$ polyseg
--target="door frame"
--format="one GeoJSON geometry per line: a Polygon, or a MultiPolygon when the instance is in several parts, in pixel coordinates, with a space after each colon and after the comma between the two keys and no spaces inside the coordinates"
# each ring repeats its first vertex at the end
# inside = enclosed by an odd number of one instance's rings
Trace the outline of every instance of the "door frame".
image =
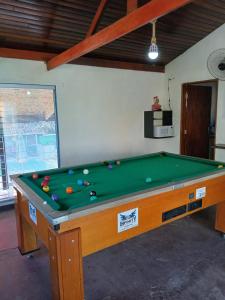
{"type": "MultiPolygon", "coordinates": [[[[217,113],[218,95],[218,88],[219,80],[217,79],[211,79],[207,80],[197,81],[191,82],[187,82],[182,84],[181,97],[181,109],[180,128],[180,154],[184,153],[184,148],[185,146],[183,138],[184,126],[184,117],[183,119],[185,108],[185,99],[184,90],[186,86],[191,85],[199,84],[204,83],[204,84],[209,83],[216,83],[216,105],[215,116],[216,114],[215,123],[215,142],[216,140],[217,122],[217,113]]],[[[214,154],[214,160],[215,158],[215,152],[214,154]]]]}

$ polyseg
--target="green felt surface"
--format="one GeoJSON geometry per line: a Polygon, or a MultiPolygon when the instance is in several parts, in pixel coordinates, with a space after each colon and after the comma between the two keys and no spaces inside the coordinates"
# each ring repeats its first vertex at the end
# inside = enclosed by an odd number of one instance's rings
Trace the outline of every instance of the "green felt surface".
{"type": "Polygon", "coordinates": [[[118,166],[114,164],[111,170],[102,163],[88,165],[64,169],[52,170],[38,173],[40,177],[36,180],[32,180],[32,173],[19,176],[23,181],[49,204],[54,210],[65,210],[78,208],[122,196],[172,183],[178,183],[183,180],[206,175],[207,174],[218,170],[219,162],[210,161],[194,158],[180,157],[182,156],[171,154],[152,154],[148,155],[121,160],[121,164],[118,166]],[[41,183],[46,175],[52,176],[49,184],[50,190],[48,193],[42,192],[41,183]],[[77,179],[81,179],[89,181],[91,185],[87,187],[77,185],[77,179]],[[97,199],[93,201],[90,200],[89,192],[93,190],[97,192],[97,199]],[[75,192],[71,194],[66,194],[66,187],[72,186],[75,192]],[[51,199],[51,193],[59,195],[59,200],[56,202],[51,199]],[[89,174],[85,176],[82,172],[84,168],[89,168],[89,174]],[[74,169],[74,175],[68,175],[68,169],[74,169]],[[153,181],[146,183],[146,177],[150,178],[153,181]]]}

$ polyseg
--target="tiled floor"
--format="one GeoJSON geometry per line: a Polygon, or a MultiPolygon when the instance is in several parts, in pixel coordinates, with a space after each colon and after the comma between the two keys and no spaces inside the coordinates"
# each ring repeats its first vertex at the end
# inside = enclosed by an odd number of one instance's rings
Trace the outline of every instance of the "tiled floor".
{"type": "MultiPolygon", "coordinates": [[[[191,217],[186,218],[140,236],[85,258],[84,262],[85,284],[85,300],[91,300],[210,300],[225,300],[225,241],[213,228],[213,218],[214,212],[210,210],[191,217]]],[[[0,300],[50,300],[50,284],[47,251],[43,248],[34,254],[33,258],[22,257],[15,247],[15,225],[13,211],[0,212],[0,237],[4,250],[0,250],[0,300]]]]}
{"type": "Polygon", "coordinates": [[[15,248],[17,245],[16,226],[15,219],[15,214],[13,209],[5,209],[1,207],[0,208],[0,250],[8,249],[11,248],[15,248]]]}

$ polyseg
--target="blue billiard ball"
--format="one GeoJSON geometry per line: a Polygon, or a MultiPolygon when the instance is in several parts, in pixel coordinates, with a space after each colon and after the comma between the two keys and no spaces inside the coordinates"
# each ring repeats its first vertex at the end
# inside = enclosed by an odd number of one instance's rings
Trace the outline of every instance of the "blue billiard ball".
{"type": "Polygon", "coordinates": [[[109,164],[108,167],[108,169],[112,169],[113,168],[112,164],[109,164]]]}
{"type": "Polygon", "coordinates": [[[78,179],[77,182],[78,185],[81,186],[82,186],[84,182],[83,181],[82,179],[78,179]]]}
{"type": "Polygon", "coordinates": [[[71,169],[69,170],[68,171],[68,175],[73,175],[74,173],[75,172],[71,169]]]}
{"type": "Polygon", "coordinates": [[[57,194],[53,194],[52,193],[51,198],[53,201],[58,201],[59,199],[59,198],[57,194]]]}

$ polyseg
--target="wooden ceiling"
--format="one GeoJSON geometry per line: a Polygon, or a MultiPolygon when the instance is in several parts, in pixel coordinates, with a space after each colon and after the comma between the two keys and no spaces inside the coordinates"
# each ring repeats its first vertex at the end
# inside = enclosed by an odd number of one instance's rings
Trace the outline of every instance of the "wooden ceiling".
{"type": "MultiPolygon", "coordinates": [[[[0,47],[24,50],[32,50],[53,53],[60,53],[78,43],[84,39],[88,31],[96,11],[99,5],[100,0],[67,0],[63,1],[59,0],[0,0],[0,47]]],[[[157,40],[160,51],[160,55],[156,62],[149,61],[147,54],[150,42],[151,34],[151,24],[147,25],[115,41],[88,54],[87,64],[93,64],[94,59],[102,60],[103,64],[109,61],[126,62],[148,66],[156,66],[156,70],[165,65],[224,23],[225,19],[225,0],[197,0],[161,18],[157,22],[157,40]]],[[[127,0],[108,0],[102,16],[97,27],[98,31],[120,19],[126,15],[127,4],[127,0]]],[[[139,0],[139,7],[150,1],[147,0],[139,0]]],[[[84,59],[79,61],[85,63],[84,59]]]]}

